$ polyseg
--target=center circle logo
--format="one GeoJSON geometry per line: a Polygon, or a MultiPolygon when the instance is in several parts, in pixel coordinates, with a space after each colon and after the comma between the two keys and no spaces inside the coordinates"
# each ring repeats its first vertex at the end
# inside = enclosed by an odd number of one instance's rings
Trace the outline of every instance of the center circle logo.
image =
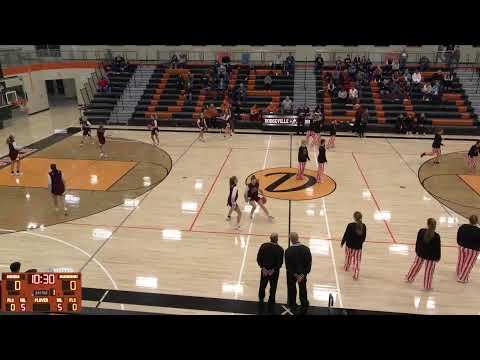
{"type": "Polygon", "coordinates": [[[262,170],[255,172],[247,177],[245,183],[248,184],[253,174],[258,179],[261,189],[266,197],[284,200],[291,200],[295,201],[310,200],[327,196],[336,190],[336,184],[334,180],[328,176],[324,174],[323,183],[317,183],[316,178],[317,171],[305,169],[304,176],[302,180],[296,178],[297,169],[288,167],[277,167],[262,170]]]}

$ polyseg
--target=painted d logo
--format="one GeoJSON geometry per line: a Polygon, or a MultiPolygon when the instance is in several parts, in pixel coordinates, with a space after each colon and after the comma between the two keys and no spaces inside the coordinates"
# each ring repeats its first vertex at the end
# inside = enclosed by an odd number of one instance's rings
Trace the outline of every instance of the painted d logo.
{"type": "Polygon", "coordinates": [[[267,197],[285,200],[292,200],[296,201],[316,199],[328,195],[334,191],[336,187],[336,183],[328,176],[324,175],[324,182],[320,184],[316,182],[316,171],[305,169],[304,180],[296,180],[297,168],[280,167],[261,170],[250,175],[246,179],[247,184],[250,180],[251,176],[255,175],[259,181],[262,190],[267,197]]]}

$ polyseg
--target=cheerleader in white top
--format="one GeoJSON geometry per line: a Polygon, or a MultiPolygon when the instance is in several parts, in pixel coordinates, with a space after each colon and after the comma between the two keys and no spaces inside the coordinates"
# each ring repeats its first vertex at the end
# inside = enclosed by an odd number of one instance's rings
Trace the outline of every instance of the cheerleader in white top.
{"type": "Polygon", "coordinates": [[[229,208],[229,212],[228,212],[226,220],[229,221],[231,220],[231,215],[234,210],[237,214],[237,220],[236,229],[240,229],[240,224],[241,218],[242,216],[241,211],[237,203],[238,195],[238,190],[237,183],[238,185],[238,180],[236,176],[232,176],[229,180],[229,193],[227,201],[227,205],[229,208]]]}

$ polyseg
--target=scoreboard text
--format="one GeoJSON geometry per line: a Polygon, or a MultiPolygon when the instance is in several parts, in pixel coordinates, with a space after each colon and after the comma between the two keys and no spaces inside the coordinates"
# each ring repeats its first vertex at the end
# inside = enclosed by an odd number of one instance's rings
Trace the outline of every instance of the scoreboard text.
{"type": "Polygon", "coordinates": [[[81,310],[81,273],[3,273],[1,284],[1,311],[14,312],[77,312],[81,310]]]}

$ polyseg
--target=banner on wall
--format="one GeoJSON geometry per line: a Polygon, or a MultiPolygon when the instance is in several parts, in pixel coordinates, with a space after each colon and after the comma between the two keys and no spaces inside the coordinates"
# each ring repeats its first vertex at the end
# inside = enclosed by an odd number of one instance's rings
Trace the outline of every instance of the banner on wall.
{"type": "MultiPolygon", "coordinates": [[[[285,126],[296,127],[297,125],[297,120],[298,116],[294,115],[284,115],[275,114],[271,115],[264,115],[263,118],[263,125],[267,127],[285,126]]],[[[311,120],[307,117],[305,120],[305,126],[309,126],[311,120]]]]}

